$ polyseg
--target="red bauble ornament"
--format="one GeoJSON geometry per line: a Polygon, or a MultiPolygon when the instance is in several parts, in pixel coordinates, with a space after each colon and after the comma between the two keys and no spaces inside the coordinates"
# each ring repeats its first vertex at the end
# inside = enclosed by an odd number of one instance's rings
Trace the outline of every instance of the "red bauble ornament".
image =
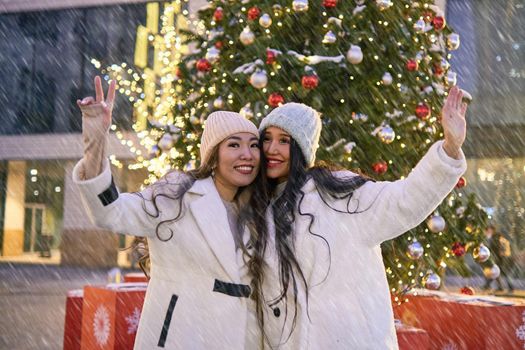
{"type": "Polygon", "coordinates": [[[251,7],[248,11],[248,19],[251,20],[255,20],[260,16],[260,12],[261,12],[259,8],[255,6],[253,7],[251,7]]]}
{"type": "Polygon", "coordinates": [[[436,31],[442,30],[446,25],[446,23],[444,17],[440,16],[437,16],[432,19],[432,23],[436,31]]]}
{"type": "Polygon", "coordinates": [[[377,174],[383,174],[388,170],[388,166],[386,162],[382,161],[380,161],[373,163],[372,166],[373,171],[377,174]]]}
{"type": "Polygon", "coordinates": [[[323,6],[326,8],[332,8],[336,7],[337,4],[337,0],[324,0],[323,2],[323,6]]]}
{"type": "Polygon", "coordinates": [[[318,78],[316,75],[306,75],[308,76],[303,76],[301,82],[303,87],[307,89],[313,89],[317,87],[319,79],[318,78]]]}
{"type": "Polygon", "coordinates": [[[272,93],[268,98],[268,104],[272,107],[277,107],[281,104],[284,103],[284,99],[282,95],[279,93],[272,93]]]}
{"type": "Polygon", "coordinates": [[[276,59],[276,55],[274,51],[270,50],[268,50],[266,51],[267,57],[266,62],[267,64],[271,64],[275,63],[276,59]]]}
{"type": "Polygon", "coordinates": [[[178,79],[182,79],[183,74],[182,73],[182,72],[180,68],[176,68],[175,74],[178,79]]]}
{"type": "Polygon", "coordinates": [[[417,60],[411,59],[407,61],[406,66],[409,71],[414,71],[418,69],[418,64],[417,60]]]}
{"type": "Polygon", "coordinates": [[[458,181],[455,187],[459,189],[460,188],[462,188],[466,186],[467,185],[467,181],[465,177],[462,176],[458,181]]]}
{"type": "Polygon", "coordinates": [[[439,76],[440,76],[444,73],[444,69],[442,68],[440,64],[434,64],[433,67],[433,71],[434,75],[439,76]]]}
{"type": "Polygon", "coordinates": [[[465,244],[459,242],[455,242],[452,246],[452,253],[457,257],[461,257],[466,254],[465,244]]]}
{"type": "Polygon", "coordinates": [[[461,288],[461,291],[460,289],[461,294],[470,295],[475,295],[475,291],[472,287],[468,286],[464,286],[466,287],[461,288]]]}
{"type": "Polygon", "coordinates": [[[210,70],[211,68],[211,64],[207,59],[203,58],[202,58],[197,61],[196,66],[197,70],[202,72],[206,72],[210,70]]]}
{"type": "Polygon", "coordinates": [[[215,48],[219,49],[219,50],[223,48],[223,46],[224,46],[222,41],[218,41],[214,44],[215,48]]]}
{"type": "Polygon", "coordinates": [[[222,21],[224,14],[223,9],[220,7],[218,7],[214,12],[213,17],[216,22],[218,22],[222,21]]]}
{"type": "Polygon", "coordinates": [[[424,103],[419,103],[421,104],[418,104],[415,111],[416,115],[419,119],[426,120],[430,116],[431,112],[430,107],[424,103]]]}

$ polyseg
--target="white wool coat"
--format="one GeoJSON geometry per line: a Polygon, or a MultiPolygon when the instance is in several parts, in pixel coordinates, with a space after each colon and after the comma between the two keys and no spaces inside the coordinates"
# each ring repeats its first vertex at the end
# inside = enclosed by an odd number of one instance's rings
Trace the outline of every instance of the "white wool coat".
{"type": "MultiPolygon", "coordinates": [[[[151,279],[148,286],[135,344],[135,349],[244,349],[247,323],[247,305],[251,302],[241,281],[234,243],[225,208],[211,178],[196,181],[184,196],[182,217],[159,232],[161,238],[168,238],[171,230],[173,237],[164,243],[156,235],[156,227],[160,221],[174,218],[179,211],[178,201],[158,197],[160,215],[156,218],[149,216],[144,212],[143,203],[151,214],[155,212],[151,202],[143,202],[137,194],[106,192],[111,187],[112,179],[108,160],[105,161],[103,172],[97,178],[81,181],[82,159],[73,170],[73,179],[80,189],[83,203],[94,223],[114,232],[147,237],[151,259],[151,279]],[[106,193],[106,206],[101,202],[100,193],[106,193]]],[[[179,174],[167,176],[171,183],[179,183],[179,174]]],[[[145,198],[151,198],[151,187],[141,192],[145,198]]]]}
{"type": "MultiPolygon", "coordinates": [[[[266,331],[274,346],[280,349],[355,349],[361,350],[398,349],[389,290],[381,253],[380,243],[398,236],[421,223],[438,205],[453,188],[466,169],[466,163],[463,153],[460,161],[446,156],[440,141],[433,145],[409,175],[404,179],[393,182],[369,182],[354,192],[348,209],[359,213],[352,214],[336,212],[322,201],[313,181],[306,182],[302,190],[306,193],[299,210],[303,213],[311,213],[316,217],[309,233],[308,227],[311,219],[296,212],[294,228],[296,237],[295,251],[309,286],[308,313],[303,284],[298,280],[299,293],[297,326],[288,339],[294,303],[289,293],[288,317],[284,317],[285,306],[283,301],[273,308],[280,308],[280,316],[276,317],[270,308],[266,308],[266,331]]],[[[267,300],[277,296],[275,286],[279,283],[276,275],[270,273],[271,278],[266,278],[265,290],[267,300]]],[[[347,200],[329,200],[330,206],[346,211],[347,200]]],[[[270,270],[276,271],[275,248],[271,246],[269,252],[270,270]]],[[[269,223],[271,236],[276,231],[270,214],[269,223]]],[[[343,172],[340,176],[354,176],[349,172],[343,172]]]]}

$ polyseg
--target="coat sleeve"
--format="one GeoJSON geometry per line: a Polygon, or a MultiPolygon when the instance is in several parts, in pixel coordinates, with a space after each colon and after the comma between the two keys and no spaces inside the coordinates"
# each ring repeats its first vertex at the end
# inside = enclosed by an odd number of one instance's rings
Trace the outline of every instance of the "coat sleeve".
{"type": "Polygon", "coordinates": [[[355,216],[359,230],[365,242],[373,246],[396,237],[420,224],[427,216],[431,214],[456,185],[460,177],[466,170],[466,163],[465,156],[461,152],[461,159],[453,159],[446,154],[442,146],[443,141],[437,141],[428,151],[406,178],[392,182],[367,182],[353,194],[351,208],[357,212],[348,216],[355,216]]]}
{"type": "Polygon", "coordinates": [[[83,180],[83,160],[80,160],[73,169],[73,181],[79,188],[82,202],[92,222],[96,225],[114,232],[137,236],[155,236],[157,226],[163,219],[165,213],[155,208],[151,200],[153,191],[152,186],[148,187],[143,191],[136,193],[119,193],[113,182],[109,161],[105,158],[102,173],[96,177],[88,180],[83,180]]]}

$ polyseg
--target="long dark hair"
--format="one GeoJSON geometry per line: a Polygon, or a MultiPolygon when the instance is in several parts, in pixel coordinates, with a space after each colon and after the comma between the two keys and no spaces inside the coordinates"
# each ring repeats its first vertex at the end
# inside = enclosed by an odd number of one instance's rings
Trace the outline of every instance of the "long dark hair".
{"type": "MultiPolygon", "coordinates": [[[[183,198],[187,191],[192,187],[196,180],[203,179],[211,176],[218,161],[218,152],[219,144],[212,151],[209,160],[204,164],[193,170],[187,171],[171,170],[155,183],[151,185],[147,197],[140,192],[133,193],[142,199],[142,207],[145,213],[153,218],[159,218],[161,211],[158,201],[161,198],[166,198],[177,202],[176,206],[178,209],[176,216],[172,218],[164,220],[157,224],[155,231],[157,238],[162,241],[169,241],[173,236],[173,231],[169,228],[169,224],[178,220],[182,217],[184,208],[183,203],[183,198]],[[168,237],[162,237],[160,231],[165,226],[169,231],[168,237]],[[148,209],[147,203],[151,203],[152,209],[148,209]],[[169,180],[175,176],[176,181],[169,180]]],[[[149,279],[150,261],[147,241],[145,237],[135,237],[131,245],[131,249],[137,250],[141,256],[137,264],[149,279]]]]}
{"type": "MultiPolygon", "coordinates": [[[[254,248],[249,265],[249,270],[252,277],[252,296],[256,303],[257,318],[264,335],[264,322],[263,311],[266,302],[271,308],[284,299],[285,308],[285,318],[288,314],[287,301],[289,288],[293,291],[294,306],[292,324],[288,339],[296,326],[297,314],[298,281],[304,286],[307,306],[309,288],[306,278],[296,256],[294,246],[296,234],[293,230],[296,212],[302,216],[307,216],[310,220],[308,228],[310,234],[322,240],[326,245],[331,260],[330,246],[328,242],[323,236],[312,231],[312,227],[315,220],[314,213],[302,212],[301,205],[305,195],[302,188],[309,179],[313,179],[316,187],[323,201],[328,205],[327,196],[336,199],[347,199],[349,204],[354,191],[370,180],[363,176],[341,177],[334,176],[333,171],[339,169],[324,163],[308,169],[305,158],[297,142],[291,137],[290,142],[290,168],[287,183],[279,197],[271,201],[272,197],[278,185],[277,180],[269,179],[264,175],[268,160],[261,151],[261,175],[256,180],[250,202],[255,230],[251,243],[254,248]],[[271,205],[275,227],[275,242],[279,266],[280,294],[273,300],[265,300],[262,286],[264,279],[264,256],[267,246],[269,233],[266,222],[266,209],[271,205]]],[[[260,138],[260,146],[263,150],[264,130],[260,138]]]]}

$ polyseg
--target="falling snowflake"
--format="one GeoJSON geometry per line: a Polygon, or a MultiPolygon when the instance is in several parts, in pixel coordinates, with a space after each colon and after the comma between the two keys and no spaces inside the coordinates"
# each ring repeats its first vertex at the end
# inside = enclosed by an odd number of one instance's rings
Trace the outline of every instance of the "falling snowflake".
{"type": "Polygon", "coordinates": [[[132,334],[136,333],[138,326],[141,314],[141,310],[137,307],[136,306],[131,315],[125,317],[128,328],[127,332],[128,334],[132,334]]]}
{"type": "MultiPolygon", "coordinates": [[[[522,315],[522,319],[523,323],[520,327],[516,329],[516,337],[520,340],[525,341],[525,311],[523,311],[522,315]]],[[[525,344],[524,342],[523,348],[525,349],[525,344]]]]}
{"type": "Polygon", "coordinates": [[[97,342],[101,347],[107,344],[109,338],[111,323],[110,325],[109,313],[107,309],[104,305],[100,305],[97,309],[94,316],[93,325],[93,332],[95,336],[97,342]]]}

